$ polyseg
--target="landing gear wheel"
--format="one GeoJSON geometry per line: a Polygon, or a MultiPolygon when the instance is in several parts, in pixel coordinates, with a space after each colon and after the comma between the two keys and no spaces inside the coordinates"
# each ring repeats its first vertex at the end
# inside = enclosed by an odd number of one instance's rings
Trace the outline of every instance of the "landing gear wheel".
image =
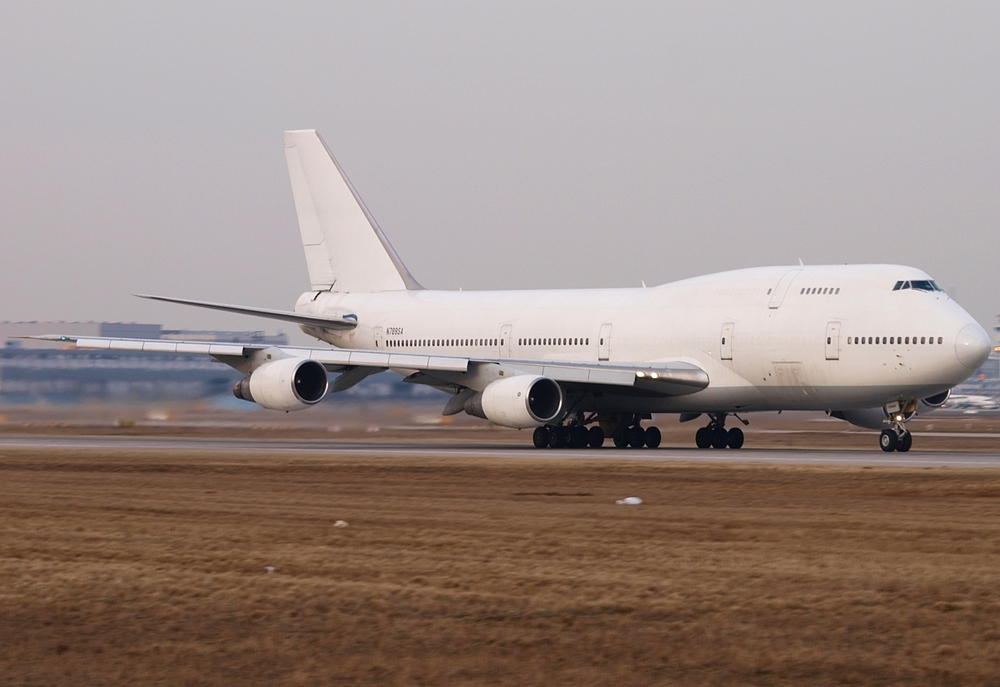
{"type": "Polygon", "coordinates": [[[562,427],[553,427],[549,433],[549,446],[556,449],[563,448],[566,446],[568,438],[566,429],[562,427]]]}
{"type": "Polygon", "coordinates": [[[550,438],[548,427],[540,426],[534,430],[533,437],[533,443],[534,447],[539,449],[548,447],[550,438]]]}
{"type": "Polygon", "coordinates": [[[734,427],[729,430],[727,438],[728,447],[732,449],[740,449],[744,443],[744,434],[740,428],[734,427]]]}
{"type": "Polygon", "coordinates": [[[645,431],[645,445],[649,448],[656,448],[660,445],[662,436],[660,430],[654,426],[650,426],[645,431]]]}
{"type": "Polygon", "coordinates": [[[626,448],[629,444],[626,430],[622,430],[614,434],[613,438],[613,442],[616,448],[626,448]]]}
{"type": "Polygon", "coordinates": [[[598,426],[590,427],[588,434],[588,442],[590,447],[594,448],[598,448],[602,447],[605,440],[605,435],[603,429],[598,426]]]}
{"type": "Polygon", "coordinates": [[[711,430],[707,427],[702,427],[697,430],[695,440],[696,438],[696,444],[699,449],[706,449],[712,446],[712,435],[711,430]]]}
{"type": "Polygon", "coordinates": [[[568,428],[569,438],[569,446],[572,448],[585,448],[588,444],[589,435],[586,428],[577,424],[576,426],[568,428]]]}
{"type": "Polygon", "coordinates": [[[899,452],[908,452],[912,445],[912,434],[908,431],[904,431],[903,435],[899,439],[896,449],[899,452]]]}
{"type": "Polygon", "coordinates": [[[728,434],[724,428],[720,427],[717,427],[711,430],[711,444],[713,448],[720,449],[725,449],[728,445],[728,434]]]}
{"type": "Polygon", "coordinates": [[[639,426],[633,426],[626,431],[629,445],[633,448],[642,448],[645,443],[645,439],[646,435],[644,430],[639,426]]]}
{"type": "Polygon", "coordinates": [[[897,450],[899,442],[896,432],[892,429],[883,429],[879,438],[879,447],[885,452],[890,453],[897,450]]]}

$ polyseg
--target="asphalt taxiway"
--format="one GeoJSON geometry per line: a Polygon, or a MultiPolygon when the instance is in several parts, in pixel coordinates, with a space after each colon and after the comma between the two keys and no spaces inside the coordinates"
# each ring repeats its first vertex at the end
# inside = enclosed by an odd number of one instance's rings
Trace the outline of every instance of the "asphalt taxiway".
{"type": "Polygon", "coordinates": [[[471,457],[525,459],[582,459],[733,463],[770,463],[774,464],[980,468],[1000,468],[1000,452],[918,451],[886,454],[874,447],[870,450],[742,449],[738,450],[692,449],[668,447],[653,449],[616,449],[609,446],[599,449],[536,449],[531,446],[477,442],[458,443],[263,439],[220,438],[0,435],[0,449],[16,449],[172,451],[176,452],[215,451],[248,454],[363,456],[401,457],[406,456],[471,457]]]}

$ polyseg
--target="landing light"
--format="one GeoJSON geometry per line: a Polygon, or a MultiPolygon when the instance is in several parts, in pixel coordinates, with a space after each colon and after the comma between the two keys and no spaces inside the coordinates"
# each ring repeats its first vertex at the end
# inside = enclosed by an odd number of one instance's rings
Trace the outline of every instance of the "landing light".
{"type": "Polygon", "coordinates": [[[639,378],[643,378],[645,377],[645,373],[642,371],[638,371],[635,375],[639,378]]]}
{"type": "Polygon", "coordinates": [[[653,371],[650,375],[651,378],[655,380],[656,378],[657,380],[659,376],[658,373],[654,372],[653,371]]]}

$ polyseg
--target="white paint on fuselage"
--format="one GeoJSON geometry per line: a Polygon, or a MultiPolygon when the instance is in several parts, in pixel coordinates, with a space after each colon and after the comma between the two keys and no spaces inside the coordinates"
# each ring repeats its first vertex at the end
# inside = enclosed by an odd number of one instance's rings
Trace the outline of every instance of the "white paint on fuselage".
{"type": "MultiPolygon", "coordinates": [[[[400,350],[480,357],[537,360],[599,362],[601,325],[611,324],[609,363],[630,363],[681,360],[700,366],[710,375],[710,387],[692,395],[661,399],[607,398],[596,400],[594,409],[660,412],[801,409],[820,410],[874,407],[890,401],[928,396],[956,385],[973,372],[955,355],[958,332],[976,321],[944,293],[910,290],[892,291],[898,280],[931,280],[926,273],[911,267],[889,265],[763,267],[713,274],[648,288],[465,292],[424,290],[363,293],[308,292],[300,297],[295,310],[316,315],[358,315],[358,328],[343,333],[302,327],[309,334],[343,348],[400,350]],[[910,343],[853,344],[854,337],[902,338],[910,343]],[[722,339],[725,323],[732,323],[731,360],[722,339]],[[839,343],[827,344],[829,323],[839,323],[839,343]],[[779,283],[785,296],[774,308],[779,283]],[[933,337],[934,344],[911,342],[933,337]],[[815,288],[828,293],[807,293],[815,288]]],[[[979,328],[985,342],[983,357],[988,353],[989,337],[979,328]]]]}

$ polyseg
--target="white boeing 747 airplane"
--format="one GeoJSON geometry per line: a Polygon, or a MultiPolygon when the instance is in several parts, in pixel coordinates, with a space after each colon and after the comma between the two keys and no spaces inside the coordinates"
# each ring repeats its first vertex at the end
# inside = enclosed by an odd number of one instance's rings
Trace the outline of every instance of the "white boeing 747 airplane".
{"type": "Polygon", "coordinates": [[[896,265],[760,267],[713,274],[648,288],[465,292],[425,290],[409,273],[315,130],[284,133],[285,151],[311,285],[289,312],[154,296],[148,298],[292,322],[331,347],[305,348],[238,344],[50,336],[75,343],[78,348],[207,354],[247,375],[233,390],[237,397],[280,412],[307,408],[375,373],[393,369],[412,383],[426,384],[451,393],[443,414],[465,412],[510,428],[532,428],[535,447],[600,447],[609,436],[617,447],[657,447],[660,430],[640,423],[657,413],[679,413],[681,422],[708,417],[694,437],[699,448],[741,448],[745,437],[737,426],[726,430],[727,417],[761,411],[798,410],[824,411],[858,426],[882,430],[879,441],[883,451],[908,451],[913,441],[904,424],[917,413],[943,405],[951,390],[985,362],[992,344],[985,330],[922,270],[896,265]]]}

